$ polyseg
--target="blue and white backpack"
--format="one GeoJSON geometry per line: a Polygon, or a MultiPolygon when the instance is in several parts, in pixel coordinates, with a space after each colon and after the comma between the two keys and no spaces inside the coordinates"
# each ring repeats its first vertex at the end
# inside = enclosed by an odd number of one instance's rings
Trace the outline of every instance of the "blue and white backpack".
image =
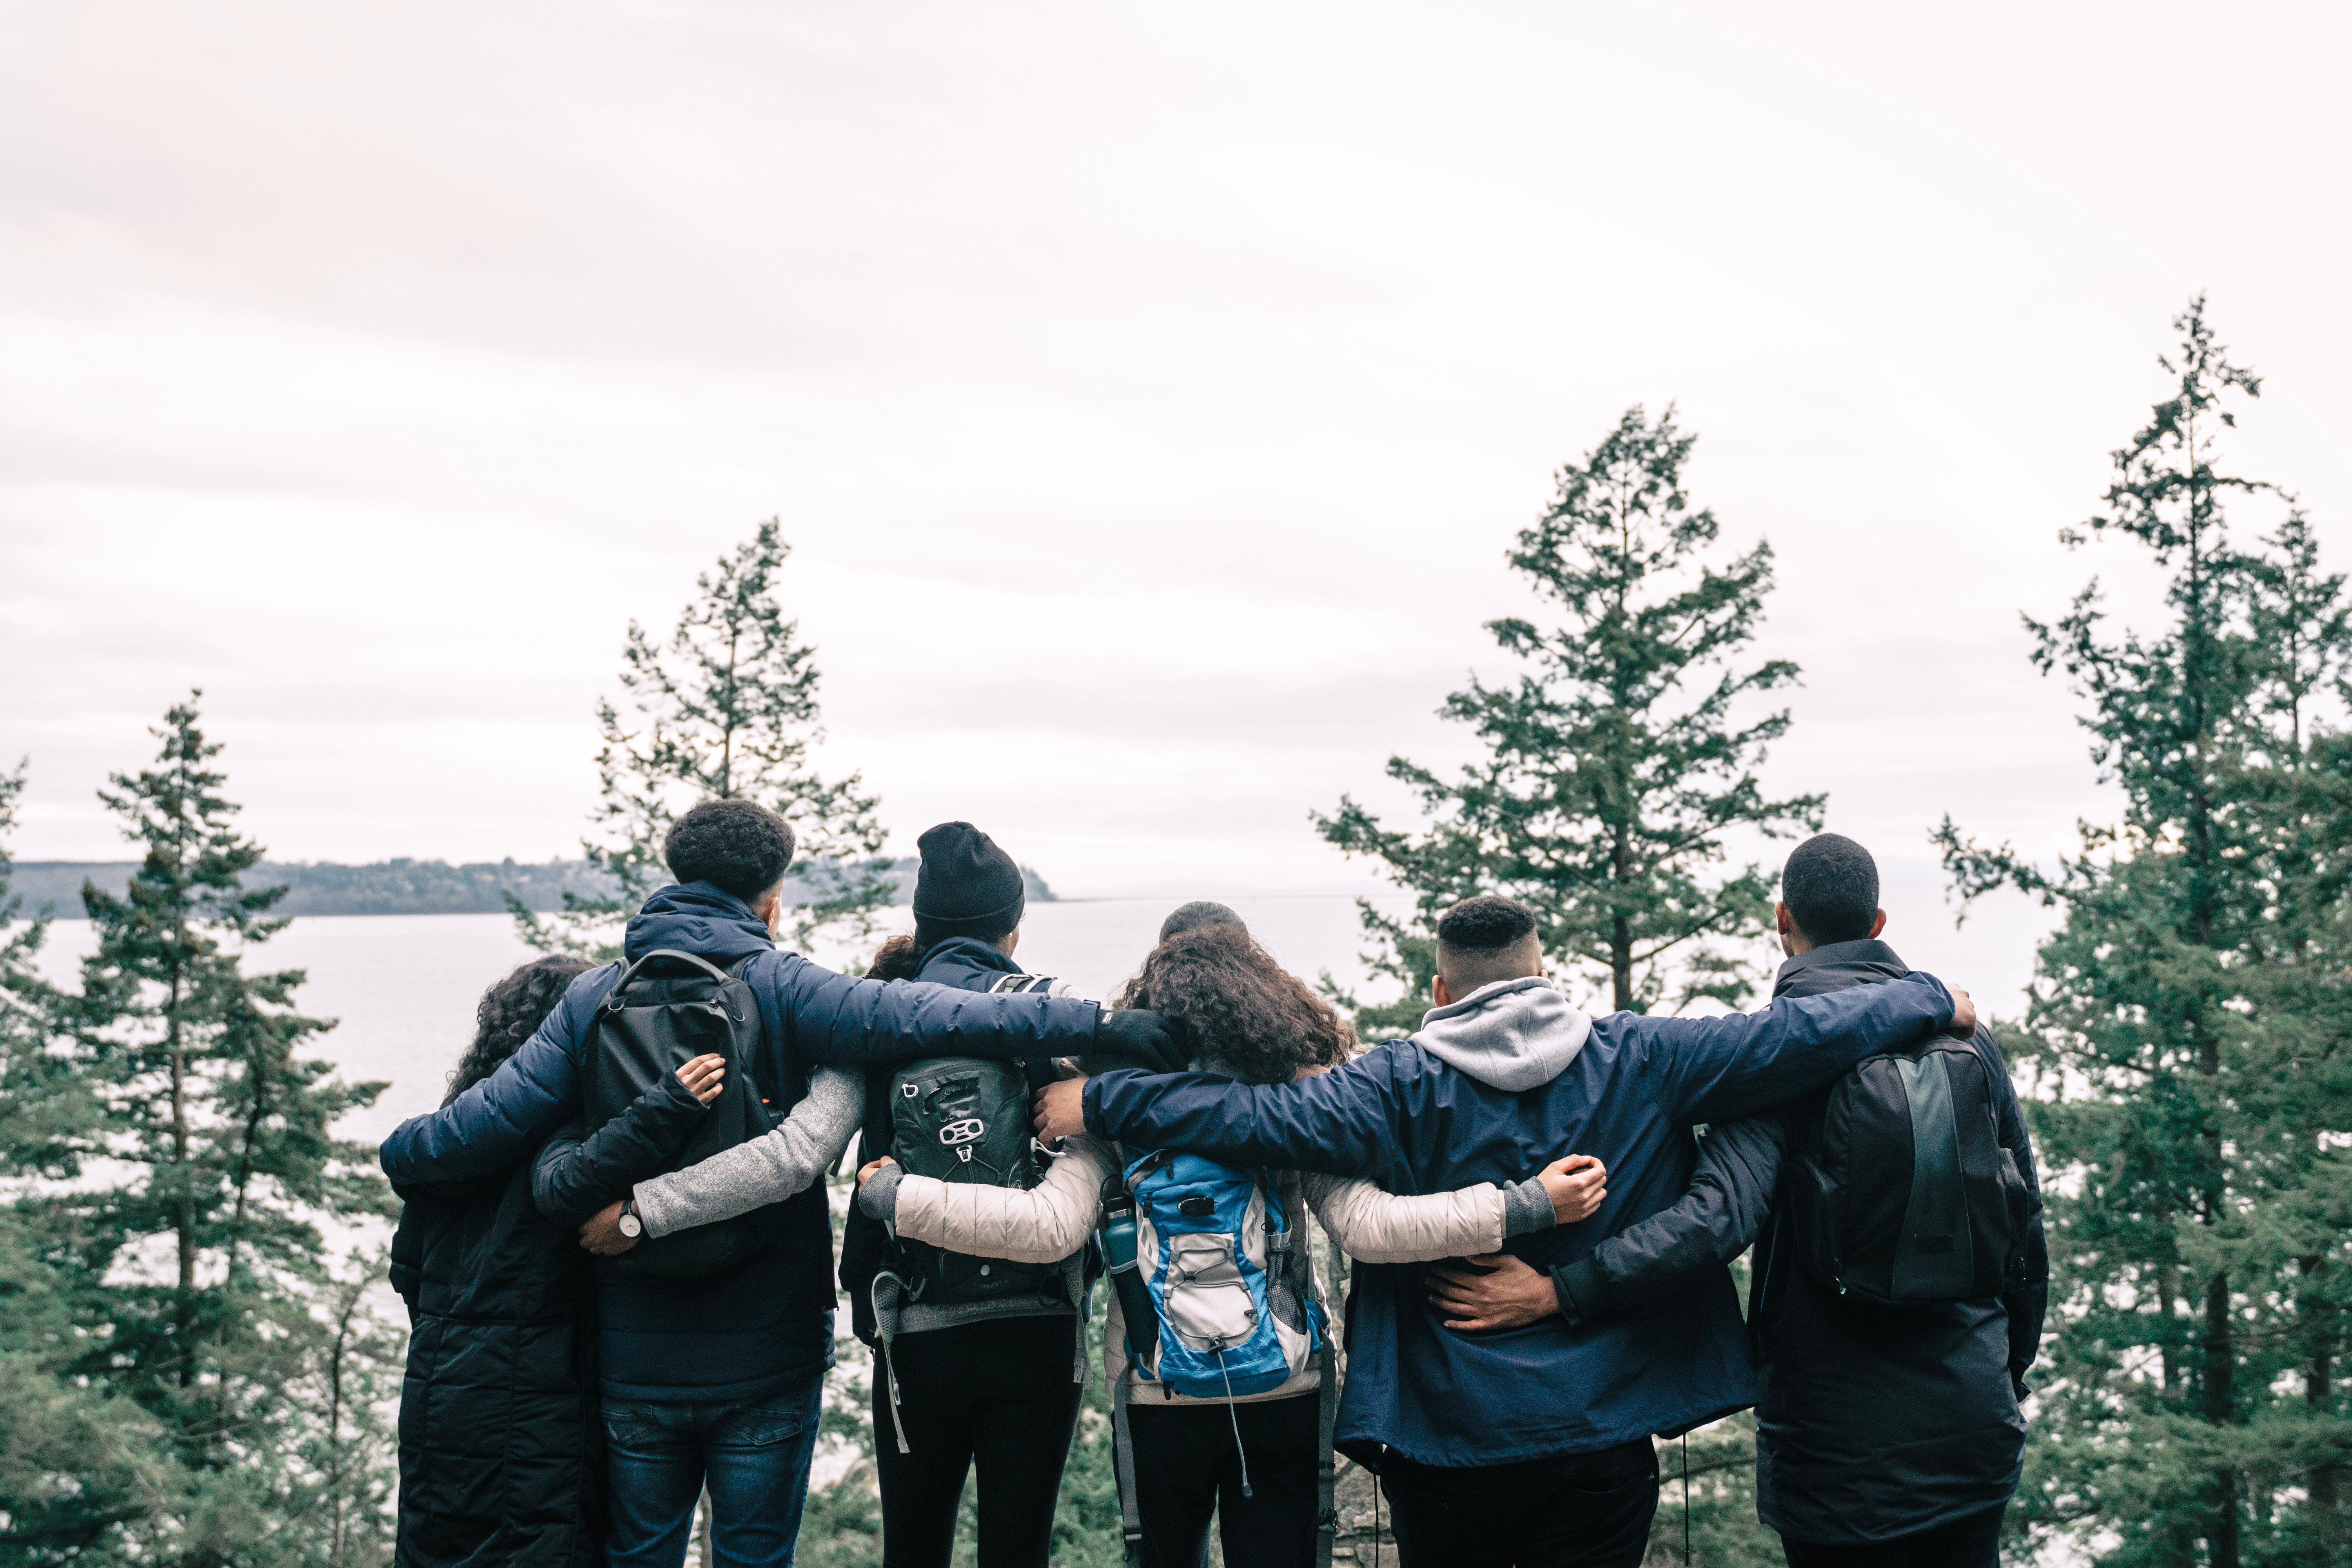
{"type": "Polygon", "coordinates": [[[1293,1218],[1264,1173],[1246,1174],[1192,1152],[1145,1152],[1126,1168],[1124,1184],[1135,1205],[1136,1267],[1157,1318],[1156,1331],[1129,1321],[1138,1384],[1155,1384],[1187,1397],[1232,1399],[1273,1391],[1305,1369],[1322,1345],[1326,1328],[1304,1253],[1294,1246],[1293,1218]]]}

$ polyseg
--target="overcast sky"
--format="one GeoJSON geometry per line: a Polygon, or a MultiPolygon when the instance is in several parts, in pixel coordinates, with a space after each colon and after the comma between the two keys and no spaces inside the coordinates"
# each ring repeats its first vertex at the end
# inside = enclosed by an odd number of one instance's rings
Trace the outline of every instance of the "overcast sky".
{"type": "Polygon", "coordinates": [[[831,766],[863,768],[902,847],[941,817],[971,817],[1067,892],[1337,888],[1361,879],[1307,825],[1346,789],[1391,805],[1382,760],[1461,754],[1433,710],[1471,668],[1506,672],[1480,624],[1526,608],[1502,552],[1626,405],[1676,405],[1701,439],[1691,479],[1737,547],[1769,537],[1780,574],[1759,648],[1805,668],[1772,785],[1830,792],[1830,824],[1870,842],[1906,886],[1931,884],[1924,833],[1943,813],[2046,854],[2107,814],[2063,685],[2031,671],[2018,612],[2053,614],[2095,572],[2142,591],[2122,552],[2060,548],[2163,384],[2168,319],[2203,289],[2224,339],[2268,378],[2240,466],[2298,489],[2341,567],[2352,560],[2345,12],[2316,6],[615,5],[10,5],[0,85],[0,756],[32,758],[23,858],[121,856],[93,788],[152,752],[144,726],[197,684],[251,829],[281,858],[540,858],[573,852],[593,793],[593,718],[631,617],[665,626],[709,560],[776,514],[795,548],[786,596],[822,654],[831,766]]]}

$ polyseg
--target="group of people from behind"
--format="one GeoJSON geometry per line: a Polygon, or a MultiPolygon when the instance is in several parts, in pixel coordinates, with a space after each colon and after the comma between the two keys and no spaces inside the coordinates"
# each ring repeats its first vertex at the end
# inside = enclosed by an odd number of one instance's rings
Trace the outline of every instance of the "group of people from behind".
{"type": "MultiPolygon", "coordinates": [[[[945,1568],[971,1478],[982,1568],[1043,1564],[1087,1378],[1085,1322],[1098,1294],[1129,1560],[1196,1568],[1213,1526],[1232,1568],[1328,1562],[1333,1447],[1376,1472],[1404,1563],[1636,1564],[1660,1496],[1654,1440],[1757,1405],[1759,1511],[1798,1566],[1989,1568],[2022,1448],[2021,1394],[2039,1334],[2042,1266],[2032,1155],[1998,1050],[1962,994],[1907,970],[1880,942],[1875,868],[1857,844],[1823,835],[1791,854],[1779,916],[1789,960],[1764,1012],[1708,1018],[1584,1016],[1547,973],[1531,913],[1506,898],[1471,898],[1439,921],[1433,1006],[1413,1037],[1360,1050],[1347,1023],[1219,904],[1180,908],[1113,1004],[1087,1001],[1019,963],[1024,877],[985,833],[953,822],[922,835],[911,936],[893,937],[856,979],[774,946],[792,829],[756,804],[722,799],[680,816],[664,847],[674,877],[629,922],[621,964],[541,958],[491,986],[443,1107],[396,1130],[380,1157],[405,1202],[393,1266],[414,1323],[401,1416],[400,1563],[678,1566],[706,1490],[717,1564],[791,1563],[832,1356],[836,1275],[824,1175],[860,1151],[836,1279],[868,1347],[885,1564],[945,1568]],[[1916,1066],[1949,1057],[1964,1114],[1979,1101],[1993,1131],[1956,1138],[1955,1171],[2005,1160],[2014,1257],[1950,1290],[1906,1263],[1892,1294],[1867,1282],[1869,1242],[1848,1247],[1858,1295],[1827,1275],[1788,1191],[1822,1174],[1820,1127],[1846,1115],[1874,1059],[1916,1066]],[[1727,1265],[1755,1242],[1754,1288],[1744,1324],[1727,1265]],[[1346,1264],[1318,1268],[1310,1213],[1346,1264]]],[[[1904,1215],[1895,1248],[1950,1249],[1904,1215]]],[[[1912,1207],[1938,1215],[1941,1188],[1919,1177],[1912,1207]]]]}

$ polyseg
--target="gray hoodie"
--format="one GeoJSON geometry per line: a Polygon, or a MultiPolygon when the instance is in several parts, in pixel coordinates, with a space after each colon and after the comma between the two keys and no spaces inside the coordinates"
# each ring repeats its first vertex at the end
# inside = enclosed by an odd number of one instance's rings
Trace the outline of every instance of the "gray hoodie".
{"type": "Polygon", "coordinates": [[[1484,1084],[1505,1092],[1523,1092],[1549,1083],[1572,1063],[1583,1047],[1591,1030],[1588,1017],[1570,1005],[1556,983],[1547,977],[1531,976],[1489,983],[1461,1000],[1427,1012],[1413,1039],[1438,1059],[1484,1084]]]}

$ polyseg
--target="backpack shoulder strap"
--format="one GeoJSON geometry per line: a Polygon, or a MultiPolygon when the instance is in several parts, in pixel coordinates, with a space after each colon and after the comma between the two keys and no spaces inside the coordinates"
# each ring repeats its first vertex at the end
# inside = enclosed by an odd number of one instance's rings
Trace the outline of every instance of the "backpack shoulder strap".
{"type": "Polygon", "coordinates": [[[1124,1568],[1140,1568],[1142,1536],[1136,1481],[1136,1468],[1129,1409],[1130,1374],[1123,1372],[1113,1390],[1113,1410],[1115,1475],[1120,1505],[1124,1568]]]}

